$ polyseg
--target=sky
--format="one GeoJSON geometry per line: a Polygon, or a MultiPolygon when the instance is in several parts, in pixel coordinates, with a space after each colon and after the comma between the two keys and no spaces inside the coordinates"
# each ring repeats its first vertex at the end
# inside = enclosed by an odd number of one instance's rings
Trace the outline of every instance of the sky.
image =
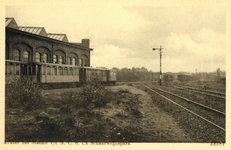
{"type": "Polygon", "coordinates": [[[59,33],[66,34],[69,42],[75,42],[80,43],[81,39],[90,38],[90,47],[94,49],[91,53],[91,66],[95,67],[120,68],[144,67],[155,72],[160,70],[160,52],[151,50],[162,46],[162,72],[177,72],[181,71],[190,72],[215,72],[219,67],[222,71],[226,71],[226,11],[224,3],[217,3],[209,5],[197,3],[193,5],[168,5],[164,6],[160,5],[153,6],[145,5],[79,5],[58,5],[54,4],[50,5],[6,5],[5,10],[5,17],[13,17],[19,26],[27,26],[44,27],[47,33],[59,33]]]}

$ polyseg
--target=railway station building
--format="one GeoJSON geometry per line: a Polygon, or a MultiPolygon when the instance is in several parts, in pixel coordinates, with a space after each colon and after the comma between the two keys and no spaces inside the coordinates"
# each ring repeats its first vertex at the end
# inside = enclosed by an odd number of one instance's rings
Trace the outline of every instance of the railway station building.
{"type": "Polygon", "coordinates": [[[44,27],[32,27],[18,26],[14,18],[5,18],[5,33],[6,37],[5,42],[5,60],[12,60],[31,63],[34,62],[52,63],[59,64],[64,64],[76,66],[85,66],[90,67],[90,53],[93,49],[89,48],[90,43],[89,39],[82,39],[82,43],[73,43],[69,42],[67,36],[64,34],[51,33],[47,33],[44,27]]]}

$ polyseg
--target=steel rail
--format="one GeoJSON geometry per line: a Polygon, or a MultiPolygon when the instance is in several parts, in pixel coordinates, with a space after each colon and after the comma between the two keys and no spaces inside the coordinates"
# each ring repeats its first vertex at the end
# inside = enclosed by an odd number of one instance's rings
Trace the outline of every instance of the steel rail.
{"type": "Polygon", "coordinates": [[[180,87],[173,85],[172,86],[176,88],[185,90],[185,89],[193,92],[202,94],[211,96],[220,98],[225,99],[227,98],[220,96],[212,94],[209,94],[205,92],[201,92],[196,90],[194,90],[187,88],[180,87]]]}
{"type": "MultiPolygon", "coordinates": [[[[204,92],[217,94],[222,95],[224,95],[225,97],[226,93],[222,93],[215,91],[208,90],[204,90],[205,91],[204,92]]],[[[203,90],[197,88],[195,88],[188,86],[180,86],[184,88],[200,91],[203,91],[203,90]]]]}
{"type": "Polygon", "coordinates": [[[212,108],[204,105],[196,102],[188,99],[175,94],[161,89],[154,87],[152,87],[163,92],[165,92],[174,96],[182,99],[192,103],[196,104],[200,106],[208,109],[214,111],[223,115],[225,115],[225,113],[218,110],[212,108]]]}
{"type": "Polygon", "coordinates": [[[193,114],[202,119],[215,126],[224,131],[227,131],[225,129],[214,123],[199,115],[190,110],[175,102],[170,99],[155,91],[144,85],[143,86],[147,88],[151,91],[166,99],[171,102],[184,109],[193,114]]]}

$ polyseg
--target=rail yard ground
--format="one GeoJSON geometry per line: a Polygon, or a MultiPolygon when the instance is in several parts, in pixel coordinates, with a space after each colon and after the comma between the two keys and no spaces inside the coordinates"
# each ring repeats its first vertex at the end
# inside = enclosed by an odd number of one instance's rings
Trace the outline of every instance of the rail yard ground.
{"type": "MultiPolygon", "coordinates": [[[[191,115],[179,115],[183,111],[169,103],[165,103],[163,99],[158,96],[145,91],[146,89],[139,84],[129,83],[120,83],[115,86],[109,86],[105,87],[98,85],[93,91],[91,86],[87,86],[82,88],[43,90],[42,93],[42,97],[45,103],[42,108],[27,111],[22,107],[6,107],[5,125],[5,138],[6,142],[16,141],[47,142],[119,142],[187,142],[221,143],[225,143],[224,133],[217,135],[212,135],[216,137],[205,137],[208,136],[209,129],[203,131],[198,127],[190,126],[190,123],[195,122],[196,118],[191,115]]],[[[203,124],[198,124],[192,124],[195,125],[202,126],[203,124]]]]}

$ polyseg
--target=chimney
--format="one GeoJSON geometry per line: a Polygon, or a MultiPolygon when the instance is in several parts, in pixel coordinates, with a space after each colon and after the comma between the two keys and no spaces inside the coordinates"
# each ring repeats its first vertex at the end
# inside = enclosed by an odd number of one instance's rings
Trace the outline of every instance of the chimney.
{"type": "Polygon", "coordinates": [[[87,47],[85,48],[89,48],[89,39],[82,39],[82,46],[87,47]]]}

